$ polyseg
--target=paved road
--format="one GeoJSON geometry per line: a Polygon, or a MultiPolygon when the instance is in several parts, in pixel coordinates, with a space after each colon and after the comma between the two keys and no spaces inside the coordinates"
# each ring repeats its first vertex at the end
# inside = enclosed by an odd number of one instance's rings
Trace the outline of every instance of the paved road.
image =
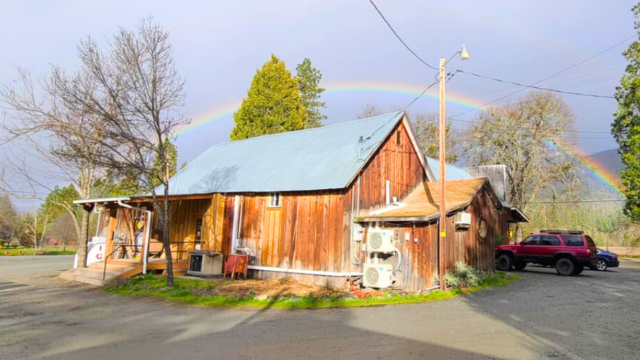
{"type": "Polygon", "coordinates": [[[623,268],[605,272],[585,271],[581,277],[557,277],[551,269],[533,268],[521,273],[521,280],[504,287],[482,291],[465,297],[434,303],[373,308],[301,311],[207,309],[174,305],[151,300],[124,298],[84,286],[71,284],[55,278],[55,274],[70,265],[71,257],[0,258],[0,359],[90,359],[101,360],[124,359],[404,359],[416,358],[437,359],[537,359],[541,358],[596,359],[637,359],[640,352],[640,264],[624,262],[623,268]]]}

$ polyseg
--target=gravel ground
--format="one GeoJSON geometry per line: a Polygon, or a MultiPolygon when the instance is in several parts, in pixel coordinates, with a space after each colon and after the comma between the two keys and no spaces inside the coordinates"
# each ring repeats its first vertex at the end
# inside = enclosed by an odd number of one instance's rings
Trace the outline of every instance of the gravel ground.
{"type": "Polygon", "coordinates": [[[465,359],[544,359],[548,358],[575,359],[638,359],[640,352],[640,263],[622,262],[622,268],[604,272],[585,271],[580,277],[558,277],[552,269],[532,267],[522,272],[519,282],[441,302],[372,308],[286,311],[272,310],[205,309],[164,303],[153,300],[125,298],[80,285],[71,284],[55,278],[56,273],[70,266],[71,257],[48,257],[0,258],[0,359],[182,359],[388,359],[392,358],[465,359]]]}

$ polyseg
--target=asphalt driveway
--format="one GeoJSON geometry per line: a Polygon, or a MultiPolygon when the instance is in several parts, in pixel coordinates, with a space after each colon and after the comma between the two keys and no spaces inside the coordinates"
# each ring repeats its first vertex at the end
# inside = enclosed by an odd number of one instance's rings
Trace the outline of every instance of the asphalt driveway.
{"type": "Polygon", "coordinates": [[[528,359],[551,358],[600,359],[637,359],[640,350],[640,263],[623,262],[622,268],[604,272],[585,271],[581,277],[558,277],[553,270],[535,267],[522,272],[520,281],[500,288],[486,290],[463,297],[435,303],[370,308],[291,311],[271,310],[258,311],[196,308],[169,304],[153,300],[124,298],[84,286],[73,284],[54,278],[58,272],[70,266],[72,258],[59,256],[38,257],[0,258],[0,359],[228,359],[404,359],[415,358],[438,359],[528,359]]]}

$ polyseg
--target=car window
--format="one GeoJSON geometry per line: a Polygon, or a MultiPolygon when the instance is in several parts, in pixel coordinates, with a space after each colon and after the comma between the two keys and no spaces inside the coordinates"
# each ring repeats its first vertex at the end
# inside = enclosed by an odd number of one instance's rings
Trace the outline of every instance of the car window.
{"type": "Polygon", "coordinates": [[[538,235],[534,235],[527,237],[522,243],[522,245],[538,245],[540,240],[540,236],[538,235]]]}
{"type": "Polygon", "coordinates": [[[591,248],[592,247],[596,247],[595,243],[591,237],[587,235],[588,236],[585,236],[591,248]]]}
{"type": "Polygon", "coordinates": [[[564,235],[566,236],[562,236],[562,238],[566,246],[576,246],[576,247],[580,246],[584,246],[584,242],[582,236],[576,235],[564,235]]]}
{"type": "Polygon", "coordinates": [[[547,246],[559,246],[559,241],[556,236],[546,235],[544,236],[542,236],[540,241],[540,245],[547,246]]]}

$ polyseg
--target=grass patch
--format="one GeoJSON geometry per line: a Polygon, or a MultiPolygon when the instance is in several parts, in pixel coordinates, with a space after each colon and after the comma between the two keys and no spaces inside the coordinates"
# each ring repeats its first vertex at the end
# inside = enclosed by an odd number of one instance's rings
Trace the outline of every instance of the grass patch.
{"type": "Polygon", "coordinates": [[[221,294],[215,289],[231,284],[231,280],[205,281],[179,278],[175,280],[175,287],[166,287],[166,277],[149,274],[133,278],[122,284],[104,287],[104,291],[124,296],[138,296],[151,297],[176,303],[207,307],[238,307],[261,308],[294,309],[304,309],[375,306],[401,304],[420,303],[445,300],[468,293],[478,291],[488,287],[501,286],[518,280],[518,275],[498,272],[485,277],[475,286],[462,289],[454,289],[444,292],[437,290],[424,294],[414,294],[400,293],[392,290],[383,292],[381,297],[357,298],[345,292],[337,295],[319,297],[312,294],[301,296],[293,294],[283,294],[266,298],[255,295],[252,291],[242,295],[232,294],[221,294]]]}
{"type": "MultiPolygon", "coordinates": [[[[77,251],[77,247],[67,247],[65,251],[62,251],[63,247],[44,247],[41,252],[38,252],[37,255],[74,255],[77,251]]],[[[33,248],[0,248],[0,256],[19,256],[36,255],[33,248]]]]}

